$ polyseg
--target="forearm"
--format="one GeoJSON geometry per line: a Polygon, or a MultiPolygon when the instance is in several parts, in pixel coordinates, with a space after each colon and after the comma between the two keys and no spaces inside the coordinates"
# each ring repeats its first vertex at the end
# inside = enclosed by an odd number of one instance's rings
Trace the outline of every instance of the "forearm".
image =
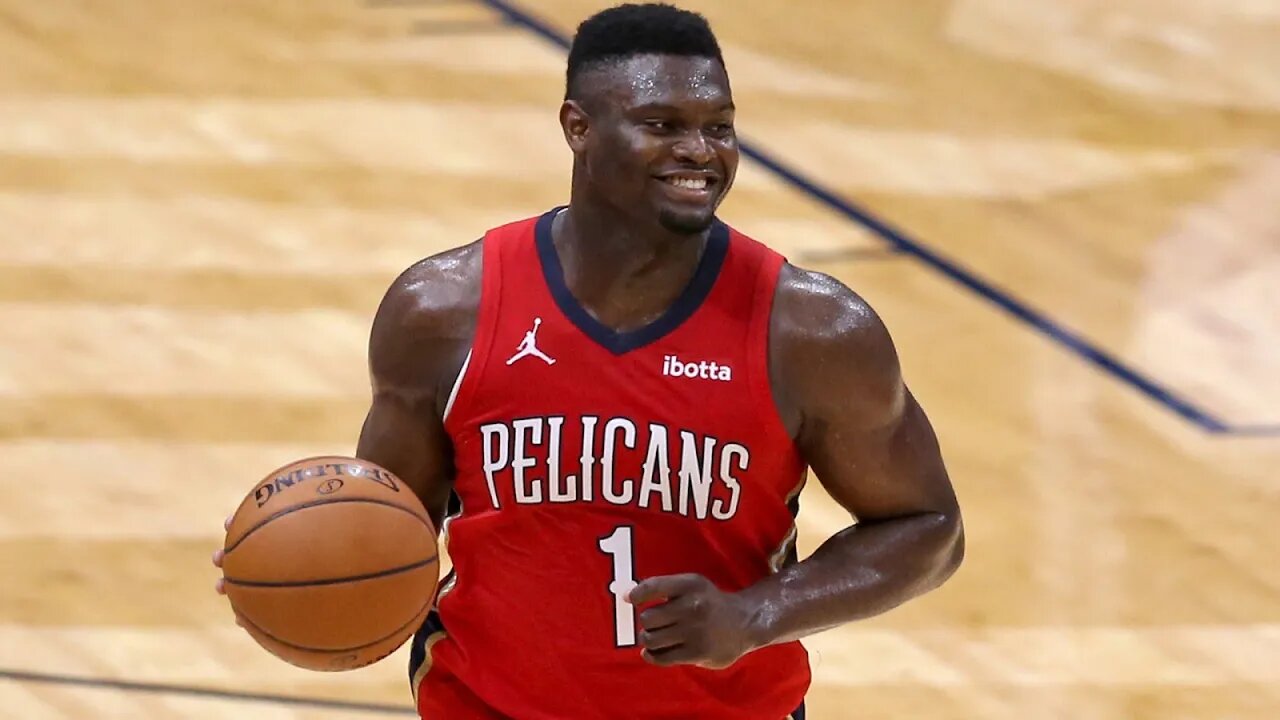
{"type": "Polygon", "coordinates": [[[848,622],[878,615],[939,586],[957,569],[963,554],[963,534],[958,515],[929,513],[852,526],[831,537],[812,556],[769,577],[738,594],[752,609],[752,636],[757,647],[795,640],[848,622]]]}
{"type": "Polygon", "coordinates": [[[356,453],[357,457],[376,463],[399,477],[423,503],[438,532],[446,514],[452,482],[452,463],[446,452],[446,442],[441,424],[426,412],[416,412],[411,403],[390,394],[377,394],[359,437],[356,453]]]}

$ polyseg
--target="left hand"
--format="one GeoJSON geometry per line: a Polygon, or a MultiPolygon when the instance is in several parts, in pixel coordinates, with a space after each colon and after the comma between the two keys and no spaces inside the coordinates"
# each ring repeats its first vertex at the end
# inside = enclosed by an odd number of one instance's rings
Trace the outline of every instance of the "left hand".
{"type": "Polygon", "coordinates": [[[643,647],[642,657],[650,663],[661,666],[691,664],[712,669],[724,669],[755,648],[750,631],[755,611],[741,596],[720,591],[708,578],[694,574],[652,577],[636,586],[627,597],[630,603],[637,605],[657,600],[666,601],[642,612],[638,619],[642,629],[637,639],[643,647]]]}

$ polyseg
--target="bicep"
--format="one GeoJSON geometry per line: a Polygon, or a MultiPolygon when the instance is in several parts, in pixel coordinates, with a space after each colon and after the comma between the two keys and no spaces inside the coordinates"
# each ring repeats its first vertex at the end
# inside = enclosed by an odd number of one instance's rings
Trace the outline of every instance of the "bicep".
{"type": "Polygon", "coordinates": [[[770,332],[775,339],[771,358],[782,393],[779,408],[795,422],[797,443],[805,459],[829,494],[861,522],[927,513],[954,515],[957,505],[931,423],[904,383],[896,349],[886,327],[872,308],[848,288],[829,276],[789,267],[781,278],[770,332]]]}
{"type": "Polygon", "coordinates": [[[832,498],[862,522],[929,513],[952,515],[956,511],[957,502],[943,462],[935,433],[923,410],[906,388],[901,387],[901,400],[874,422],[866,422],[866,409],[853,402],[839,403],[835,409],[815,418],[800,438],[802,450],[815,474],[832,498]]]}

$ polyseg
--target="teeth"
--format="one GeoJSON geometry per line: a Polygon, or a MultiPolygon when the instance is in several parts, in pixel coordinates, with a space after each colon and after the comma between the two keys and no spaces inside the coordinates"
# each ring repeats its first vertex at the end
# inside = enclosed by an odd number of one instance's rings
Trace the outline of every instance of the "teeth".
{"type": "Polygon", "coordinates": [[[706,178],[670,178],[666,181],[677,187],[696,190],[704,190],[707,186],[707,182],[706,178]]]}

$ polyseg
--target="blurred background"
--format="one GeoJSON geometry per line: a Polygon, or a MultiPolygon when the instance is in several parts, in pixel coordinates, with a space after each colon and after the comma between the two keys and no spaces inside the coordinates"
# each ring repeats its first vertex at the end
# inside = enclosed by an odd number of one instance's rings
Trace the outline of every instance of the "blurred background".
{"type": "MultiPolygon", "coordinates": [[[[809,0],[691,0],[680,5],[706,13],[724,44],[748,157],[721,217],[805,266],[838,276],[872,302],[894,333],[910,385],[934,421],[966,515],[968,562],[945,588],[883,617],[809,639],[815,678],[810,718],[1208,719],[1280,718],[1280,224],[1280,4],[1274,0],[809,0]]],[[[369,397],[364,354],[372,311],[393,277],[411,262],[567,200],[569,157],[557,125],[566,39],[580,20],[609,3],[592,1],[266,0],[211,4],[165,0],[0,0],[0,717],[18,720],[220,718],[263,720],[410,717],[406,651],[362,671],[326,676],[292,668],[266,654],[233,624],[228,605],[211,591],[222,520],[263,473],[301,456],[352,452],[369,397]]],[[[799,519],[802,555],[849,521],[811,482],[799,519]]]]}

